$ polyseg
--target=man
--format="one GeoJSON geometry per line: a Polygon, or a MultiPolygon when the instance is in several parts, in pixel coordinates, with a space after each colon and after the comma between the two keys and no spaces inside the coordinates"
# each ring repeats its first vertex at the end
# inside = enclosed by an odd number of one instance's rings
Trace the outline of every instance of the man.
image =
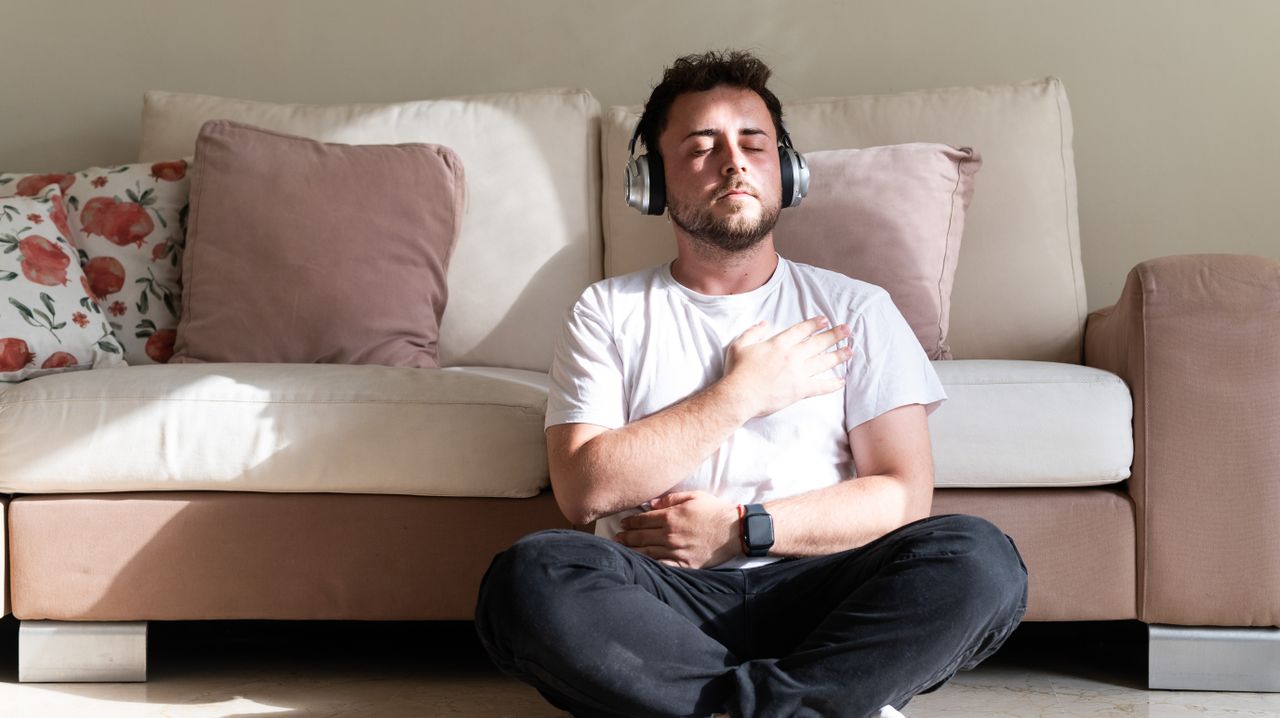
{"type": "Polygon", "coordinates": [[[596,521],[596,534],[551,530],[526,537],[495,558],[480,592],[476,630],[498,666],[532,684],[553,704],[582,716],[885,716],[995,652],[1025,612],[1026,574],[1013,542],[988,522],[969,516],[930,517],[933,480],[927,415],[946,395],[911,330],[883,289],[777,256],[771,232],[780,211],[781,104],[765,85],[771,71],[749,53],[712,53],[681,58],[668,69],[646,105],[639,129],[650,156],[658,154],[679,255],[671,264],[600,282],[587,289],[572,309],[552,367],[546,433],[553,490],[564,515],[578,525],[596,521]]]}

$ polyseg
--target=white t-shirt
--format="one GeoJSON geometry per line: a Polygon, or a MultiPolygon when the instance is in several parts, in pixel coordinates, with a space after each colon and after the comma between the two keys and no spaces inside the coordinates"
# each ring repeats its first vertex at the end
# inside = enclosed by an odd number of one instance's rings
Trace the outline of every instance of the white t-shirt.
{"type": "MultiPolygon", "coordinates": [[[[753,323],[765,319],[769,337],[811,317],[826,316],[833,326],[844,322],[852,329],[850,337],[836,346],[852,346],[853,359],[831,370],[846,379],[844,390],[802,400],[770,415],[749,420],[672,491],[702,490],[737,504],[761,503],[829,486],[857,475],[847,431],[896,407],[919,402],[931,413],[947,396],[910,326],[882,288],[844,275],[779,257],[776,271],[763,286],[743,294],[716,296],[700,294],[674,281],[669,264],[597,282],[585,290],[571,310],[552,363],[545,426],[585,422],[613,430],[684,400],[722,377],[727,346],[753,323]]],[[[599,519],[595,533],[611,538],[619,531],[621,519],[642,509],[638,508],[599,519]]],[[[738,557],[721,568],[761,566],[772,559],[738,557]]]]}

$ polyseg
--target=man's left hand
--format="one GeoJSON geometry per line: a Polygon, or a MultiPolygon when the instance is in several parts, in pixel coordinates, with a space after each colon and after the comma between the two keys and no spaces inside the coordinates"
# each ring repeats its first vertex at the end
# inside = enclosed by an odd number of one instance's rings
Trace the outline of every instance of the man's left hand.
{"type": "Polygon", "coordinates": [[[740,554],[738,531],[738,511],[736,505],[702,491],[668,493],[650,502],[652,510],[624,518],[621,523],[622,531],[615,536],[617,541],[667,565],[689,568],[702,568],[720,564],[740,554]]]}

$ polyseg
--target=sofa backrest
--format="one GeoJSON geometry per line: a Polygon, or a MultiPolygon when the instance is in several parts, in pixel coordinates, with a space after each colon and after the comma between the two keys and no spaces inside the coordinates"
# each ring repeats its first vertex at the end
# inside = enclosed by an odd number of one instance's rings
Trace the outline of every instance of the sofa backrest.
{"type": "MultiPolygon", "coordinates": [[[[916,142],[938,142],[977,149],[984,159],[965,227],[953,289],[948,340],[955,359],[1002,358],[1081,363],[1083,325],[1087,308],[1079,244],[1071,117],[1064,88],[1056,77],[1039,81],[993,87],[941,89],[897,94],[817,99],[787,103],[784,110],[789,132],[800,151],[866,147],[916,142]]],[[[610,107],[602,124],[604,188],[602,210],[606,277],[626,273],[670,260],[676,253],[671,227],[663,218],[644,216],[627,207],[623,199],[623,170],[628,158],[627,150],[641,107],[610,107]]]]}
{"type": "Polygon", "coordinates": [[[467,210],[448,274],[449,295],[438,341],[443,366],[480,365],[546,371],[566,310],[585,286],[600,278],[599,177],[599,105],[587,91],[547,90],[400,103],[327,106],[267,103],[179,93],[147,92],[139,161],[157,161],[192,155],[200,126],[209,119],[229,119],[318,140],[357,144],[436,143],[448,146],[462,158],[467,180],[467,210]]]}

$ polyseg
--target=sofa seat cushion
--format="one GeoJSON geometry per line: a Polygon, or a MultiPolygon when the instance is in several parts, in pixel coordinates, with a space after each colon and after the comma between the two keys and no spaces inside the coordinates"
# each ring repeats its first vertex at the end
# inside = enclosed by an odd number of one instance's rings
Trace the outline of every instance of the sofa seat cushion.
{"type": "Polygon", "coordinates": [[[486,372],[338,365],[213,363],[189,365],[158,365],[62,374],[38,378],[0,392],[0,493],[40,493],[177,490],[378,493],[440,496],[531,497],[548,485],[543,429],[546,395],[537,372],[486,372]]]}
{"type": "Polygon", "coordinates": [[[929,418],[935,465],[935,484],[939,487],[1059,487],[1103,485],[1128,479],[1133,457],[1132,402],[1128,387],[1116,374],[1079,365],[1036,361],[994,360],[957,360],[932,362],[949,397],[929,418]]]}
{"type": "MultiPolygon", "coordinates": [[[[548,378],[540,372],[501,368],[462,367],[438,370],[332,365],[207,364],[146,366],[47,376],[0,390],[0,493],[183,490],[374,493],[446,496],[529,497],[548,485],[542,422],[548,378]]],[[[952,488],[1103,486],[1128,479],[1133,456],[1131,396],[1123,380],[1111,373],[1078,365],[1012,360],[957,360],[932,362],[950,398],[929,417],[937,486],[952,488]]]]}

